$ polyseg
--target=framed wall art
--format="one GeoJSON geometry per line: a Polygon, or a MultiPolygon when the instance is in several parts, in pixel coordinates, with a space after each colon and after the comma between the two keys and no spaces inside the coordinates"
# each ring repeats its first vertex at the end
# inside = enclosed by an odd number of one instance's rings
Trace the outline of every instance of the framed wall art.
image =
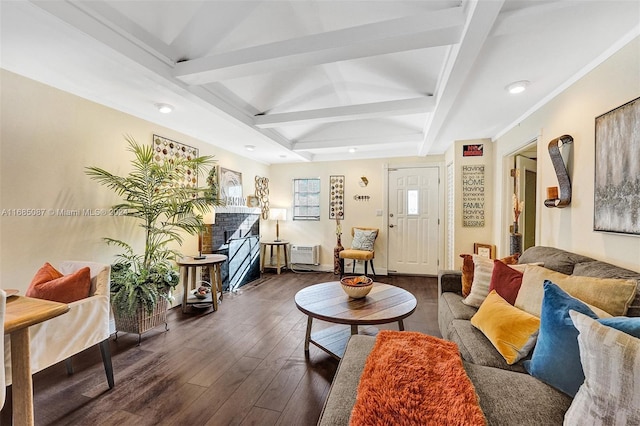
{"type": "MultiPolygon", "coordinates": [[[[170,162],[176,159],[185,159],[189,160],[198,157],[198,149],[172,140],[158,135],[153,135],[154,161],[161,165],[168,161],[170,162]]],[[[176,184],[183,185],[188,188],[197,188],[198,184],[198,177],[195,169],[187,170],[183,176],[176,176],[176,184]]]]}
{"type": "Polygon", "coordinates": [[[330,178],[330,192],[329,215],[329,219],[344,219],[344,195],[345,175],[331,175],[330,178]]]}
{"type": "Polygon", "coordinates": [[[640,98],[635,99],[600,116],[595,118],[595,164],[594,205],[594,230],[608,232],[633,235],[640,235],[640,222],[638,214],[640,206],[640,98]]]}
{"type": "Polygon", "coordinates": [[[488,258],[491,259],[495,259],[496,247],[495,245],[478,243],[474,243],[474,254],[476,254],[482,257],[488,258]]]}
{"type": "Polygon", "coordinates": [[[232,199],[241,199],[243,194],[242,181],[242,173],[220,167],[219,174],[219,184],[221,196],[221,199],[226,201],[228,205],[232,199]]]}

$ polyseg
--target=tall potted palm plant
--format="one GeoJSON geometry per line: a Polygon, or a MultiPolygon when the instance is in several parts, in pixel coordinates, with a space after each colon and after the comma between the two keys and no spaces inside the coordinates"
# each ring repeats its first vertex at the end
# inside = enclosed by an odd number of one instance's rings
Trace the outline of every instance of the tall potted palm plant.
{"type": "Polygon", "coordinates": [[[121,248],[122,252],[116,256],[111,275],[111,298],[117,330],[141,334],[164,322],[166,327],[166,317],[171,291],[179,283],[174,261],[181,254],[173,247],[182,244],[184,233],[194,235],[203,229],[202,213],[208,211],[217,201],[212,196],[215,188],[190,187],[177,184],[178,178],[188,172],[198,176],[214,162],[211,156],[169,160],[161,164],[154,160],[154,151],[152,145],[141,145],[127,135],[128,149],[135,156],[131,161],[132,170],[126,176],[118,176],[98,167],[86,167],[86,173],[89,177],[112,190],[123,199],[112,208],[115,214],[135,219],[144,232],[144,250],[140,253],[135,251],[131,242],[108,237],[104,239],[107,244],[121,248]]]}

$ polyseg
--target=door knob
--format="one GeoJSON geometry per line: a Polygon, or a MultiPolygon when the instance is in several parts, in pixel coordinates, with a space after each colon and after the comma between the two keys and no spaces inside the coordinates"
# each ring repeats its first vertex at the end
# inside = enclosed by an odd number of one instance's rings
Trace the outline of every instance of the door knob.
{"type": "Polygon", "coordinates": [[[390,224],[389,227],[392,228],[395,226],[392,224],[390,224]]]}

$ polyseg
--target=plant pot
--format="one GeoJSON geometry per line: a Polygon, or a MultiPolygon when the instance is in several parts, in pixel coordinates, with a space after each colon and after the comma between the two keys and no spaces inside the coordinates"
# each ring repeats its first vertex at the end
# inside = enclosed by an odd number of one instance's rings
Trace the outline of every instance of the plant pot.
{"type": "Polygon", "coordinates": [[[138,307],[137,311],[132,315],[124,315],[113,309],[116,326],[116,340],[118,332],[134,333],[139,335],[138,346],[140,343],[142,334],[158,326],[163,322],[165,325],[165,330],[168,330],[167,318],[168,306],[168,300],[164,297],[159,297],[154,309],[150,314],[144,307],[138,307]]]}

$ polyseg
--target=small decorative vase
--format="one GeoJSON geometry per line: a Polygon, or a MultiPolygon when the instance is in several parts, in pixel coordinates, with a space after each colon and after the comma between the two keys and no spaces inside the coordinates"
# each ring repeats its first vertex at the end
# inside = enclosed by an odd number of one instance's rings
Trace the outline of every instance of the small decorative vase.
{"type": "Polygon", "coordinates": [[[339,234],[337,237],[337,244],[334,249],[334,274],[338,275],[342,275],[343,271],[343,265],[344,267],[343,260],[339,257],[340,252],[344,250],[344,248],[341,243],[341,237],[339,234]]]}
{"type": "Polygon", "coordinates": [[[510,255],[521,254],[522,252],[522,235],[519,233],[511,233],[510,238],[510,255]]]}

